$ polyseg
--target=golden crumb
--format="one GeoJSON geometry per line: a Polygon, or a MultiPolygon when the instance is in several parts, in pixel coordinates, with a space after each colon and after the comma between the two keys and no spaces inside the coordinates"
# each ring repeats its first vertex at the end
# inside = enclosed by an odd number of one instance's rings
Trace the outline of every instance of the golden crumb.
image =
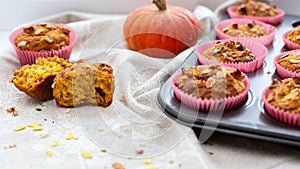
{"type": "Polygon", "coordinates": [[[146,164],[151,164],[151,159],[149,158],[143,158],[143,162],[146,164]]]}
{"type": "Polygon", "coordinates": [[[32,122],[28,124],[28,128],[29,127],[41,126],[41,124],[36,122],[32,122]]]}
{"type": "Polygon", "coordinates": [[[51,146],[55,147],[59,145],[61,143],[57,140],[54,140],[51,145],[51,146]]]}
{"type": "Polygon", "coordinates": [[[156,167],[154,165],[150,164],[146,166],[146,169],[156,169],[156,167]]]}
{"type": "Polygon", "coordinates": [[[54,152],[50,149],[48,149],[47,148],[46,153],[48,156],[52,156],[54,152]]]}
{"type": "Polygon", "coordinates": [[[69,132],[68,134],[67,132],[66,138],[67,140],[71,140],[74,136],[74,133],[73,132],[69,132]]]}
{"type": "Polygon", "coordinates": [[[146,143],[145,142],[141,142],[140,145],[142,147],[146,147],[146,143]]]}
{"type": "Polygon", "coordinates": [[[84,150],[82,152],[82,156],[87,159],[91,159],[92,157],[92,153],[90,151],[84,150]]]}
{"type": "Polygon", "coordinates": [[[126,99],[124,95],[122,94],[120,94],[119,99],[119,101],[124,102],[126,101],[126,99]]]}
{"type": "Polygon", "coordinates": [[[28,128],[29,127],[33,128],[33,131],[39,131],[43,129],[40,123],[32,122],[28,124],[28,128]]]}
{"type": "Polygon", "coordinates": [[[114,169],[125,169],[125,168],[122,164],[118,163],[113,163],[112,166],[114,169]]]}
{"type": "Polygon", "coordinates": [[[20,131],[25,129],[27,127],[24,125],[19,125],[21,126],[17,126],[12,129],[15,131],[20,131]]]}
{"type": "Polygon", "coordinates": [[[40,134],[41,139],[42,138],[44,138],[48,137],[49,133],[48,135],[48,132],[44,132],[40,134]]]}
{"type": "Polygon", "coordinates": [[[41,131],[43,129],[42,126],[34,126],[33,129],[33,131],[41,131]]]}

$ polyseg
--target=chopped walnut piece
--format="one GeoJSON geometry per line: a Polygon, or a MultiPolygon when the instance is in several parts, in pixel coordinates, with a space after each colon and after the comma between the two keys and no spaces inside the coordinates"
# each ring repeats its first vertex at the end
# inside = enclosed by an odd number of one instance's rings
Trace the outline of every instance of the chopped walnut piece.
{"type": "Polygon", "coordinates": [[[11,144],[7,147],[10,148],[16,148],[16,144],[11,144]]]}
{"type": "Polygon", "coordinates": [[[18,112],[17,112],[15,107],[9,107],[11,108],[7,108],[6,110],[8,113],[12,113],[14,117],[15,116],[18,116],[18,112]]]}
{"type": "Polygon", "coordinates": [[[140,149],[135,151],[137,152],[136,153],[140,155],[144,153],[144,150],[140,149]]]}

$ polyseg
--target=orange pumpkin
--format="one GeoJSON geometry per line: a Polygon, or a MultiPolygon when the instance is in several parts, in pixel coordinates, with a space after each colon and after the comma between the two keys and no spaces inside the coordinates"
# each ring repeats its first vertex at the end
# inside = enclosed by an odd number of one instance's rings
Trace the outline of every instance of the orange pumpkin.
{"type": "Polygon", "coordinates": [[[149,56],[159,58],[170,58],[175,56],[184,50],[194,45],[197,41],[200,31],[200,26],[199,22],[193,13],[187,9],[176,6],[172,6],[166,5],[165,0],[153,0],[153,4],[146,5],[138,8],[130,12],[127,17],[124,24],[123,31],[124,36],[126,41],[128,45],[132,50],[137,51],[149,56]]]}

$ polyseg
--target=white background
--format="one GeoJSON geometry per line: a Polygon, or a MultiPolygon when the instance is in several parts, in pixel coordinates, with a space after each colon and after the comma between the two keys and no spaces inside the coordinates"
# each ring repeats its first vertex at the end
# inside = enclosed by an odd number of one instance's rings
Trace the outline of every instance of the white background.
{"type": "MultiPolygon", "coordinates": [[[[125,14],[138,7],[146,4],[150,4],[152,0],[7,0],[3,1],[0,1],[0,31],[4,31],[9,30],[31,20],[57,13],[69,11],[75,11],[95,13],[124,14],[125,14]]],[[[192,10],[194,9],[196,5],[204,5],[212,9],[227,0],[167,0],[167,3],[171,5],[176,5],[192,10]]],[[[287,13],[300,15],[299,7],[297,4],[300,0],[273,0],[273,3],[286,11],[287,13]]]]}
{"type": "MultiPolygon", "coordinates": [[[[102,13],[111,14],[127,14],[132,10],[143,5],[150,4],[152,0],[4,0],[0,0],[0,47],[7,46],[8,44],[8,35],[12,29],[18,27],[23,24],[32,20],[58,13],[70,11],[75,11],[93,13],[104,14],[102,13]]],[[[226,0],[167,0],[168,5],[177,5],[188,9],[193,11],[196,5],[204,5],[208,7],[213,10],[213,9],[226,0]]],[[[300,16],[299,4],[299,0],[272,0],[272,4],[273,3],[282,9],[288,14],[294,14],[300,16]]]]}

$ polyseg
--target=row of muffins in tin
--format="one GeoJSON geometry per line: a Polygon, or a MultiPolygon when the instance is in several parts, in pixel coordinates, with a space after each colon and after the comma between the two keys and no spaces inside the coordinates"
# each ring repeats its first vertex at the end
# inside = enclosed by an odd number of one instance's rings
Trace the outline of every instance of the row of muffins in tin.
{"type": "MultiPolygon", "coordinates": [[[[254,1],[249,1],[243,4],[232,6],[227,9],[230,18],[220,22],[215,26],[216,38],[221,39],[199,44],[195,49],[200,65],[183,68],[181,72],[174,76],[171,82],[175,95],[180,101],[189,106],[203,111],[218,110],[227,110],[234,109],[245,103],[250,86],[250,83],[246,73],[257,71],[261,67],[265,58],[268,54],[268,49],[265,47],[272,43],[277,31],[275,25],[280,23],[284,15],[284,11],[278,9],[278,13],[273,15],[263,16],[259,15],[253,16],[242,15],[238,10],[248,5],[253,5],[254,1]]],[[[300,127],[300,80],[299,75],[300,69],[299,65],[300,61],[300,43],[299,41],[300,27],[296,27],[284,33],[281,37],[289,51],[279,54],[273,58],[277,73],[283,80],[274,79],[271,84],[264,89],[262,96],[264,103],[266,112],[272,117],[284,123],[294,126],[300,127]]],[[[268,6],[274,10],[278,8],[268,6]]],[[[253,10],[254,6],[249,8],[253,10]]]]}

